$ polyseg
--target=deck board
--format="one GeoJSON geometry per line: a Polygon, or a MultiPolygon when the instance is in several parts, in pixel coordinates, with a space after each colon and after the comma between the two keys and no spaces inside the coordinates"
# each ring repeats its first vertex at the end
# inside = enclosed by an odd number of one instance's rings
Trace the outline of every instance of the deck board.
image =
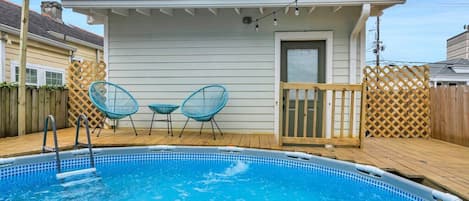
{"type": "MultiPolygon", "coordinates": [[[[449,191],[469,201],[469,148],[433,139],[425,139],[367,138],[364,142],[364,148],[337,148],[328,149],[320,147],[290,146],[278,146],[273,135],[249,135],[233,134],[217,135],[217,140],[213,140],[211,132],[201,134],[191,131],[186,131],[181,139],[176,131],[174,137],[168,136],[165,130],[153,130],[152,135],[148,135],[148,130],[138,130],[140,136],[135,136],[132,130],[120,129],[114,134],[111,130],[104,130],[100,137],[92,137],[93,144],[98,147],[121,146],[133,146],[156,145],[160,144],[173,145],[218,146],[239,146],[244,147],[307,152],[308,153],[336,159],[374,165],[383,169],[396,171],[410,178],[425,178],[438,184],[449,191]]],[[[40,153],[43,136],[40,132],[19,137],[0,138],[0,157],[9,157],[36,153],[40,153]]],[[[71,128],[58,130],[58,139],[61,149],[71,149],[74,141],[75,130],[71,128]]],[[[52,146],[52,134],[48,138],[48,145],[52,146]]],[[[85,142],[84,134],[79,140],[85,142]]]]}

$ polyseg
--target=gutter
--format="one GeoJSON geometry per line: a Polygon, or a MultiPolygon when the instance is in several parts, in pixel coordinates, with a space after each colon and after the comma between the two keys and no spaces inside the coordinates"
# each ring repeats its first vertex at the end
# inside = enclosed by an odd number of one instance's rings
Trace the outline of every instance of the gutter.
{"type": "Polygon", "coordinates": [[[70,42],[78,44],[89,47],[94,49],[103,50],[103,47],[86,41],[79,39],[77,39],[77,38],[52,31],[48,31],[49,34],[59,39],[70,42]]]}
{"type": "MultiPolygon", "coordinates": [[[[291,0],[253,0],[249,1],[235,0],[227,0],[197,1],[169,0],[150,1],[138,0],[110,0],[106,1],[86,0],[76,1],[78,0],[63,0],[62,5],[66,8],[241,8],[264,7],[283,7],[291,2],[291,0]]],[[[344,0],[340,1],[334,0],[303,0],[298,2],[298,6],[358,6],[363,4],[384,5],[388,5],[401,4],[405,2],[405,0],[363,0],[359,1],[355,0],[344,0]]]]}
{"type": "MultiPolygon", "coordinates": [[[[28,39],[34,40],[49,45],[60,48],[75,52],[78,49],[74,47],[61,42],[56,41],[45,37],[34,34],[29,32],[28,35],[28,39]]],[[[20,34],[20,30],[16,28],[2,24],[0,24],[0,31],[2,31],[11,34],[18,35],[20,34]]]]}
{"type": "MultiPolygon", "coordinates": [[[[358,62],[357,53],[358,53],[357,48],[357,42],[359,35],[360,31],[362,31],[371,12],[371,5],[369,4],[363,4],[362,7],[362,11],[360,16],[352,31],[350,36],[349,55],[349,83],[353,84],[357,82],[356,78],[357,76],[357,60],[358,62]]],[[[362,48],[364,47],[359,47],[362,48]]]]}

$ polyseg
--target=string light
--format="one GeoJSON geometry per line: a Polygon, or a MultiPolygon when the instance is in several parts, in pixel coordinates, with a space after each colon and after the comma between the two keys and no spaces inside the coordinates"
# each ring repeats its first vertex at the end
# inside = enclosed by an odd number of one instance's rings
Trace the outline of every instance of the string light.
{"type": "Polygon", "coordinates": [[[295,15],[298,16],[299,16],[300,13],[299,10],[297,2],[297,0],[295,0],[295,15]]]}
{"type": "Polygon", "coordinates": [[[276,13],[274,10],[273,14],[274,18],[273,25],[276,26],[278,25],[277,16],[276,17],[276,13]]]}
{"type": "Polygon", "coordinates": [[[299,12],[298,3],[297,1],[299,0],[294,0],[296,1],[293,1],[287,5],[283,7],[277,9],[263,16],[259,17],[255,19],[256,24],[255,27],[256,32],[259,32],[259,24],[261,20],[263,20],[268,17],[273,16],[273,25],[276,26],[278,25],[277,13],[282,10],[295,4],[295,14],[297,17],[300,13],[299,12]]]}

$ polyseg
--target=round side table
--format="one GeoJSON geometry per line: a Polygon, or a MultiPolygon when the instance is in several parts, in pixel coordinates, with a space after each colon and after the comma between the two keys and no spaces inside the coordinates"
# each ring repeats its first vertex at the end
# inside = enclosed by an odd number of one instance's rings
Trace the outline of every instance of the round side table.
{"type": "Polygon", "coordinates": [[[149,135],[151,135],[152,128],[153,126],[153,122],[156,121],[167,122],[167,126],[168,136],[170,133],[172,137],[173,136],[172,125],[172,118],[171,113],[175,111],[175,110],[179,108],[179,105],[169,104],[151,104],[148,106],[153,112],[153,113],[149,135]],[[166,115],[166,119],[155,120],[155,119],[157,113],[160,114],[164,114],[166,115]]]}

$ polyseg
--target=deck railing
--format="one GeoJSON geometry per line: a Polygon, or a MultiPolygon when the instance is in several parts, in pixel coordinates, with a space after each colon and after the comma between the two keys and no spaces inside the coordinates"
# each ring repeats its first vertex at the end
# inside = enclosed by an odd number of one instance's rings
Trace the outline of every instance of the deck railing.
{"type": "Polygon", "coordinates": [[[359,84],[329,84],[307,83],[290,83],[282,82],[280,85],[280,105],[279,109],[280,125],[279,143],[284,144],[326,144],[339,145],[360,146],[361,139],[363,136],[361,121],[363,112],[362,113],[364,103],[359,103],[363,100],[362,95],[363,86],[359,84]]]}

